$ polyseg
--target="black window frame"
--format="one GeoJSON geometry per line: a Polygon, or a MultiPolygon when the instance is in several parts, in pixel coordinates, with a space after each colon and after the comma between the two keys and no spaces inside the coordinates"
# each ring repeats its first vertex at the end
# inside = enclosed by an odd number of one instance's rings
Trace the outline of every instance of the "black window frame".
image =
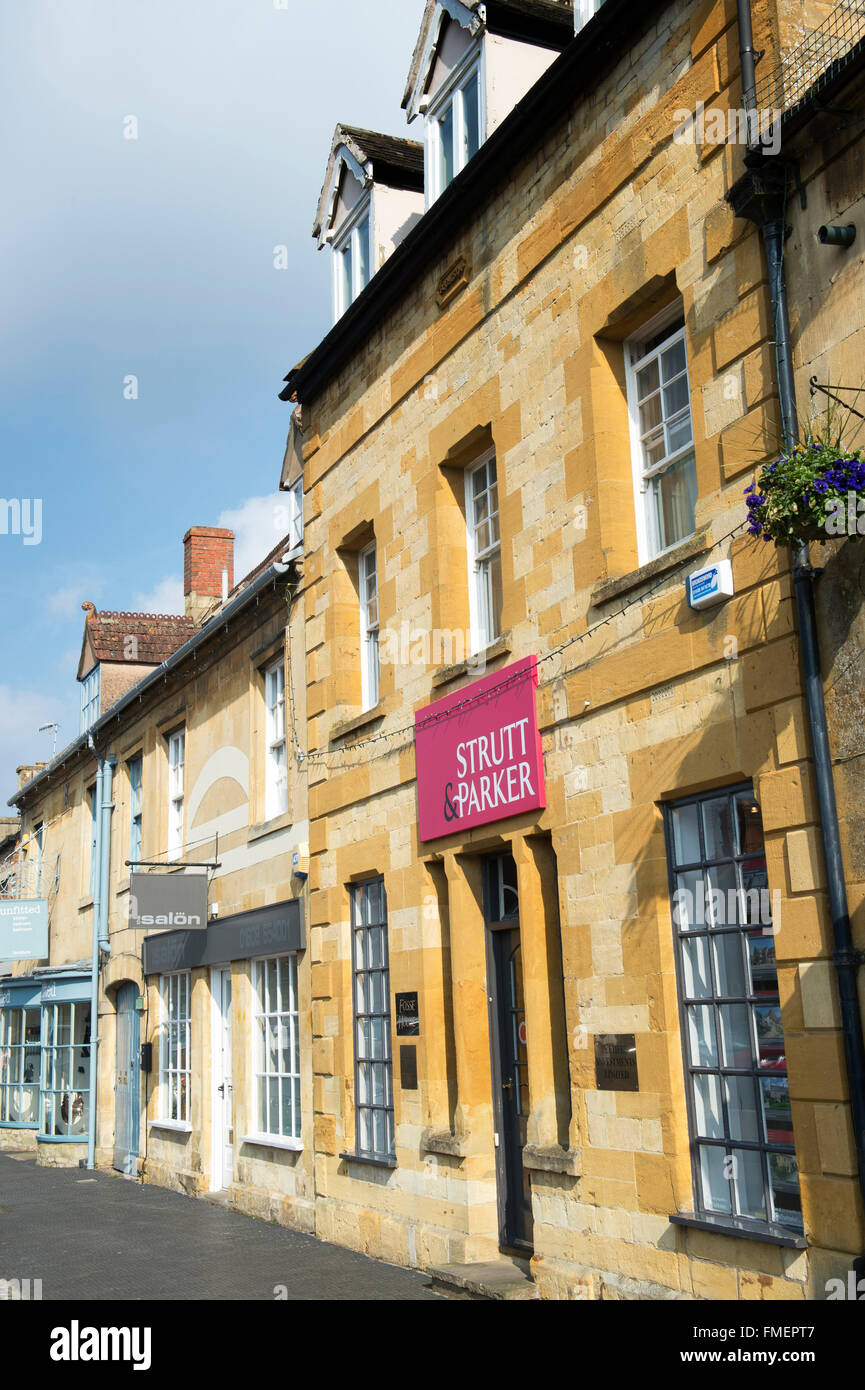
{"type": "Polygon", "coordinates": [[[350,912],[353,1022],[355,1149],[354,1157],[389,1166],[395,1165],[395,1122],[387,906],[384,877],[376,876],[350,885],[350,912]],[[361,1020],[382,1021],[381,1033],[384,1057],[361,1056],[361,1020]],[[362,1101],[362,1066],[384,1067],[385,1087],[385,1104],[375,1103],[371,1079],[366,1099],[362,1101]],[[358,1006],[367,1003],[370,997],[360,980],[377,975],[383,977],[379,989],[384,1002],[383,1010],[358,1006]],[[385,1129],[390,1146],[384,1150],[375,1148],[376,1129],[375,1114],[380,1111],[385,1113],[385,1129]],[[371,965],[372,931],[380,931],[381,953],[377,964],[371,965]],[[369,1111],[370,1147],[364,1147],[362,1115],[369,1111]],[[378,906],[376,920],[371,920],[376,899],[378,906]],[[366,922],[360,905],[367,904],[366,922]]]}
{"type": "MultiPolygon", "coordinates": [[[[663,804],[668,882],[670,898],[692,1174],[692,1189],[696,1222],[741,1230],[742,1235],[761,1233],[799,1244],[804,1236],[804,1226],[779,1219],[775,1212],[769,1155],[791,1155],[796,1166],[797,1195],[801,1214],[801,1188],[791,1117],[790,1144],[769,1140],[761,1082],[783,1075],[789,1100],[789,1073],[783,1051],[784,1068],[760,1066],[760,1041],[756,1030],[755,1007],[775,1005],[780,1013],[780,1000],[777,990],[757,994],[751,972],[752,961],[747,941],[761,927],[760,934],[774,937],[770,915],[753,922],[711,924],[707,921],[693,931],[683,931],[678,919],[677,874],[703,873],[722,865],[735,867],[736,888],[740,893],[749,891],[743,881],[743,863],[761,856],[765,864],[765,838],[760,817],[761,847],[759,853],[741,846],[735,811],[736,798],[749,797],[759,809],[752,782],[738,782],[672,800],[663,804]],[[701,1147],[722,1149],[728,1158],[738,1150],[760,1153],[765,1217],[756,1217],[737,1213],[735,1178],[729,1175],[730,1210],[724,1213],[705,1201],[700,1154],[701,1147]],[[674,812],[727,797],[731,829],[735,837],[732,854],[712,857],[707,852],[703,812],[697,812],[700,860],[678,862],[673,827],[674,812]],[[728,1076],[751,1078],[760,1138],[756,1140],[735,1139],[731,1127],[724,1079],[728,1076]],[[744,1005],[748,1007],[748,1029],[752,1061],[748,1068],[726,1064],[719,1011],[723,1005],[744,1005]],[[713,937],[737,932],[742,940],[746,995],[721,993],[713,937]],[[723,1138],[699,1135],[696,1117],[694,1077],[698,1075],[717,1076],[723,1138]],[[691,1058],[688,1008],[711,1006],[715,1057],[714,1065],[696,1065],[691,1058]],[[700,937],[706,941],[706,959],[710,970],[711,995],[698,997],[687,994],[684,967],[684,941],[700,937]]],[[[765,866],[765,893],[769,893],[768,870],[765,866]]]]}

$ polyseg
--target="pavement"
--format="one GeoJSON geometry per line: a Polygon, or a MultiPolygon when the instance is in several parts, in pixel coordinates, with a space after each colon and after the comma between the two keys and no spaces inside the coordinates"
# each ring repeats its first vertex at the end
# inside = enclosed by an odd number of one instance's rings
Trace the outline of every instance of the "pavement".
{"type": "Polygon", "coordinates": [[[38,1167],[33,1156],[0,1151],[0,1280],[42,1279],[42,1301],[138,1301],[161,1300],[321,1301],[342,1300],[443,1301],[430,1288],[430,1278],[205,1201],[99,1171],[38,1167]]]}

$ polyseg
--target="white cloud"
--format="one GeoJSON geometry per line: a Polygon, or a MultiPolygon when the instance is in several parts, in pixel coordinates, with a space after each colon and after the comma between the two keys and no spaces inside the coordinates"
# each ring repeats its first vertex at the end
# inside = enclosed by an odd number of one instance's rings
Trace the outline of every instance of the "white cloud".
{"type": "Polygon", "coordinates": [[[136,593],[133,597],[133,611],[137,612],[169,615],[174,614],[184,614],[183,578],[178,575],[169,575],[161,579],[148,593],[136,593]]]}
{"type": "Polygon", "coordinates": [[[217,526],[230,528],[235,534],[235,559],[234,570],[235,584],[243,578],[287,535],[289,528],[289,517],[287,499],[283,494],[249,498],[237,508],[225,510],[219,515],[217,526]]]}
{"type": "Polygon", "coordinates": [[[97,602],[103,589],[103,581],[95,581],[84,577],[78,579],[75,583],[56,590],[47,597],[46,606],[50,612],[64,619],[80,617],[83,624],[82,605],[84,601],[97,602]]]}

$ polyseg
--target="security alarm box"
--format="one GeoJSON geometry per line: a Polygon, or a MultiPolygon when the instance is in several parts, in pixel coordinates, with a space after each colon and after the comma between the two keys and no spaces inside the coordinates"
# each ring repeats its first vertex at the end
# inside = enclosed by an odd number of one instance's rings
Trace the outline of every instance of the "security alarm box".
{"type": "Polygon", "coordinates": [[[734,595],[734,588],[731,560],[721,560],[689,575],[687,579],[687,595],[689,606],[693,609],[699,610],[724,601],[734,595]]]}

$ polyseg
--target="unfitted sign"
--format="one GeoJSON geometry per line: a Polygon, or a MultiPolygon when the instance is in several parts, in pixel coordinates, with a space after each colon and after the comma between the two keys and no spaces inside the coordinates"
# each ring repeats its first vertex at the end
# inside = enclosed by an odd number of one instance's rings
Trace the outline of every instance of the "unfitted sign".
{"type": "Polygon", "coordinates": [[[415,713],[415,726],[420,840],[427,841],[546,806],[542,750],[536,710],[537,658],[531,655],[415,713]]]}
{"type": "Polygon", "coordinates": [[[46,899],[0,901],[0,959],[9,961],[47,959],[49,954],[48,939],[48,905],[46,899]]]}

